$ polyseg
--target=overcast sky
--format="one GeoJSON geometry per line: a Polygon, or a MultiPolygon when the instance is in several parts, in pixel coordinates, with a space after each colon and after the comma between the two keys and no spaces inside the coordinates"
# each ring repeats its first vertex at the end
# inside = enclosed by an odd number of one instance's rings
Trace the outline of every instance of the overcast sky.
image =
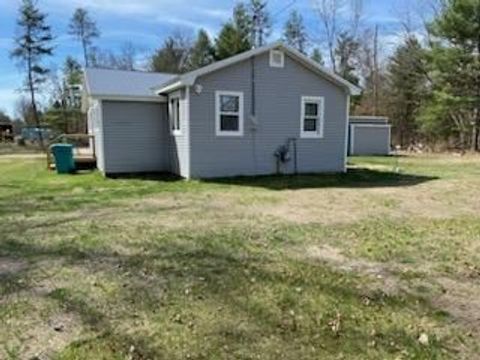
{"type": "MultiPolygon", "coordinates": [[[[38,0],[38,6],[48,14],[48,22],[52,27],[55,38],[55,55],[45,62],[53,67],[60,67],[68,54],[81,60],[81,48],[67,33],[69,19],[76,7],[85,7],[96,21],[101,32],[101,38],[95,43],[98,47],[115,51],[128,40],[141,50],[139,61],[145,60],[171,31],[179,29],[186,32],[194,32],[203,26],[213,36],[231,15],[235,0],[58,0],[38,0]]],[[[22,82],[23,75],[9,57],[16,28],[15,21],[20,0],[2,0],[0,7],[0,109],[14,116],[14,103],[19,96],[18,89],[22,82]]],[[[392,47],[396,40],[395,36],[399,29],[400,9],[404,3],[416,0],[365,0],[364,18],[365,26],[379,25],[386,46],[392,47]]],[[[268,7],[273,20],[274,30],[269,40],[278,40],[282,33],[282,27],[291,9],[298,9],[304,16],[308,30],[312,38],[317,38],[321,28],[312,9],[313,0],[269,0],[268,7]]]]}

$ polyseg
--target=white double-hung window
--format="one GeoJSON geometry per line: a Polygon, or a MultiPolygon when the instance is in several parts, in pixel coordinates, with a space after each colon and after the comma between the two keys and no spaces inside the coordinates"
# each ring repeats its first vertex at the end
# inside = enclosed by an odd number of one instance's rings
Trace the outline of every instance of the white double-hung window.
{"type": "Polygon", "coordinates": [[[243,92],[221,91],[217,91],[216,94],[215,106],[216,110],[216,136],[243,136],[243,131],[244,116],[243,113],[243,92]]]}
{"type": "Polygon", "coordinates": [[[171,133],[174,135],[180,135],[181,133],[181,118],[180,101],[180,97],[171,97],[169,100],[169,116],[171,133]]]}
{"type": "Polygon", "coordinates": [[[301,99],[301,132],[300,134],[302,138],[323,138],[324,132],[324,98],[322,97],[303,96],[301,99]]]}

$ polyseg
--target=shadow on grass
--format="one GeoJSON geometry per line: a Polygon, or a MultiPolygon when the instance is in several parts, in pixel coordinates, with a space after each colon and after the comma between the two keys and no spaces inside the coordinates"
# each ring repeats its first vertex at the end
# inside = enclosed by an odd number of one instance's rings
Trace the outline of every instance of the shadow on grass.
{"type": "MultiPolygon", "coordinates": [[[[397,187],[412,186],[439,179],[436,177],[374,170],[363,168],[350,168],[346,174],[341,173],[337,174],[320,174],[278,175],[252,176],[244,176],[221,178],[202,179],[200,183],[252,187],[259,187],[271,190],[295,190],[321,188],[363,188],[386,187],[397,187]]],[[[165,173],[144,173],[142,174],[123,174],[108,176],[113,179],[125,179],[166,182],[167,183],[185,181],[176,175],[165,173]]]]}
{"type": "Polygon", "coordinates": [[[158,181],[167,182],[173,182],[185,180],[177,175],[171,173],[161,172],[154,172],[152,173],[137,173],[139,174],[134,173],[114,174],[108,174],[107,177],[111,179],[132,180],[158,181]]]}
{"type": "MultiPolygon", "coordinates": [[[[313,264],[285,257],[275,257],[248,251],[247,247],[233,243],[242,233],[214,233],[196,237],[192,243],[192,234],[177,234],[175,241],[146,243],[142,250],[130,255],[103,250],[87,252],[74,243],[63,246],[40,246],[26,242],[12,241],[0,243],[0,255],[27,258],[32,266],[36,261],[62,260],[63,266],[80,268],[87,274],[99,274],[94,283],[113,281],[120,290],[109,297],[109,306],[105,307],[93,294],[91,281],[64,283],[46,295],[66,311],[78,315],[84,325],[94,332],[94,337],[71,343],[65,354],[77,354],[76,358],[94,358],[92,350],[97,347],[102,358],[116,358],[120,355],[127,355],[132,344],[135,352],[130,354],[133,359],[158,358],[177,359],[184,350],[198,354],[193,359],[226,358],[227,354],[254,352],[261,345],[271,341],[283,344],[282,351],[288,352],[286,357],[312,358],[316,352],[299,352],[300,345],[314,345],[320,338],[326,352],[335,352],[339,347],[350,356],[364,354],[365,344],[372,339],[368,330],[371,325],[370,318],[378,319],[386,317],[380,345],[383,350],[392,351],[392,342],[421,358],[431,358],[430,350],[438,350],[420,346],[412,336],[388,323],[391,314],[427,313],[432,310],[418,298],[411,296],[372,297],[372,302],[368,307],[364,303],[365,290],[360,289],[355,276],[334,271],[323,264],[313,264]],[[136,330],[137,314],[143,314],[154,321],[153,327],[144,332],[141,326],[136,330]],[[336,318],[339,312],[343,316],[341,333],[332,332],[329,322],[336,318]],[[303,314],[302,321],[291,314],[303,314]],[[217,241],[207,241],[215,235],[217,241]],[[113,356],[104,356],[110,350],[113,356]],[[119,321],[126,326],[118,327],[119,321]],[[354,316],[363,313],[359,319],[354,316]]],[[[29,271],[23,268],[16,278],[29,277],[29,271]]],[[[7,292],[26,291],[12,287],[7,292]]],[[[36,286],[34,280],[27,286],[36,286]]]]}
{"type": "Polygon", "coordinates": [[[387,187],[403,187],[412,186],[439,179],[435,177],[373,170],[361,168],[349,169],[347,174],[313,174],[291,175],[280,176],[278,175],[269,176],[249,177],[222,178],[205,180],[204,182],[251,187],[259,187],[271,190],[294,190],[324,188],[364,188],[387,187]]]}

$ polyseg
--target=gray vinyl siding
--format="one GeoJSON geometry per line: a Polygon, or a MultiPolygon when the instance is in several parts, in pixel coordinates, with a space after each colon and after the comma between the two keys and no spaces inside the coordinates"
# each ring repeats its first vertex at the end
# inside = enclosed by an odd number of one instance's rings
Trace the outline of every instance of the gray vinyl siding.
{"type": "Polygon", "coordinates": [[[391,129],[389,125],[353,124],[350,127],[350,155],[388,155],[391,149],[390,138],[390,133],[391,129]]]}
{"type": "Polygon", "coordinates": [[[168,171],[170,167],[168,148],[168,128],[166,118],[167,114],[165,104],[142,102],[103,101],[102,106],[103,129],[104,167],[103,171],[108,174],[123,173],[168,171]]]}
{"type": "MultiPolygon", "coordinates": [[[[189,111],[188,106],[188,98],[185,88],[180,91],[169,94],[168,100],[170,101],[171,97],[176,96],[180,96],[180,134],[173,135],[170,130],[170,123],[167,116],[166,120],[168,128],[168,145],[169,167],[169,171],[180,176],[187,178],[189,177],[190,166],[189,157],[190,156],[189,149],[189,142],[188,138],[189,134],[188,119],[188,115],[189,111]]],[[[168,104],[165,104],[165,108],[168,109],[168,104]]]]}
{"type": "MultiPolygon", "coordinates": [[[[256,110],[257,125],[255,129],[251,119],[251,64],[250,59],[199,78],[195,83],[203,87],[199,95],[192,91],[190,98],[190,121],[191,176],[201,178],[230,176],[271,174],[276,172],[276,162],[274,153],[278,147],[286,142],[288,138],[296,138],[298,150],[298,171],[304,173],[331,172],[341,172],[345,170],[345,154],[347,122],[347,108],[348,96],[346,91],[314,73],[286,55],[284,68],[273,68],[269,66],[269,52],[255,58],[256,110]],[[240,137],[218,137],[215,133],[215,90],[244,92],[244,135],[240,137]],[[324,135],[323,139],[308,139],[300,138],[301,120],[301,96],[325,97],[324,135]]],[[[281,169],[283,173],[293,173],[294,165],[292,160],[281,169]]]]}

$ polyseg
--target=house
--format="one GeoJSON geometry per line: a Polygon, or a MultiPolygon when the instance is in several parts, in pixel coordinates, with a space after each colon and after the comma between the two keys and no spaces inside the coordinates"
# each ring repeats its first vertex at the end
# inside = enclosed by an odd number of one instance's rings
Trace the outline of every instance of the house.
{"type": "Polygon", "coordinates": [[[391,152],[391,126],[387,117],[364,116],[350,116],[349,143],[349,155],[355,156],[370,155],[389,155],[391,152]]]}
{"type": "Polygon", "coordinates": [[[314,62],[299,52],[278,42],[246,52],[182,75],[90,69],[86,70],[84,102],[87,106],[89,133],[95,136],[98,168],[105,174],[144,172],[170,172],[186,178],[204,178],[285,173],[346,172],[346,164],[350,96],[361,92],[358,88],[314,62]]]}

